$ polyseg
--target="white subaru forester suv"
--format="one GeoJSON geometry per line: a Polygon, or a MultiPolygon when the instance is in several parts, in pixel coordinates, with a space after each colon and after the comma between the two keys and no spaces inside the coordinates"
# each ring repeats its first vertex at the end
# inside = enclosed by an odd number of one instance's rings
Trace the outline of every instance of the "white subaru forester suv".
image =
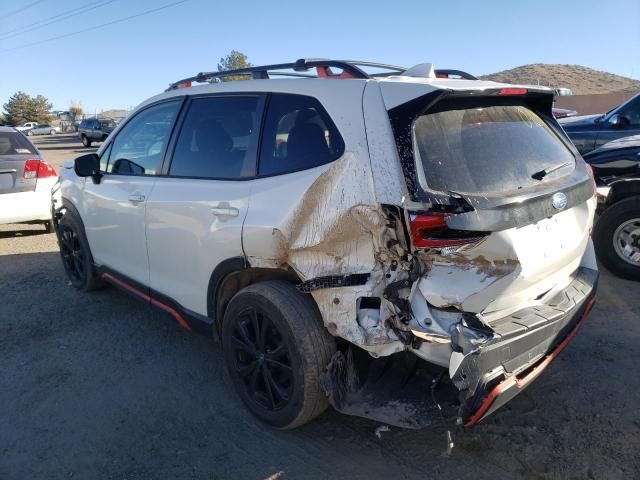
{"type": "Polygon", "coordinates": [[[552,90],[479,81],[466,73],[422,64],[409,69],[369,63],[326,60],[300,60],[293,63],[203,74],[174,83],[167,91],[144,102],[109,137],[96,154],[84,155],[62,171],[52,199],[62,261],[72,286],[86,292],[108,282],[170,313],[182,327],[220,339],[232,384],[252,414],[277,428],[293,428],[311,420],[332,404],[339,411],[409,428],[421,428],[445,419],[472,426],[526,387],[572,339],[593,305],[598,275],[590,235],[596,204],[593,179],[584,161],[552,116],[552,90]],[[219,82],[226,74],[246,80],[219,82]]]}

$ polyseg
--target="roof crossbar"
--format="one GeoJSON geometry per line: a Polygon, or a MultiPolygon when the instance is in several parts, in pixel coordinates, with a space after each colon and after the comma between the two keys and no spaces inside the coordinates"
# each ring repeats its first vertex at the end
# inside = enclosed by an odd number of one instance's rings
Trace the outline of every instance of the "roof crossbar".
{"type": "MultiPolygon", "coordinates": [[[[282,76],[312,78],[344,78],[367,79],[400,75],[408,69],[403,67],[371,62],[351,60],[309,59],[300,59],[295,62],[251,67],[231,70],[211,72],[201,72],[194,76],[171,83],[167,91],[179,88],[186,85],[190,86],[192,82],[204,83],[215,81],[224,77],[233,76],[245,76],[252,79],[268,79],[272,76],[282,76]],[[361,67],[366,67],[387,70],[386,72],[368,74],[361,67]],[[331,67],[343,70],[341,74],[335,74],[331,71],[331,67]],[[317,74],[306,73],[312,68],[316,68],[317,74]],[[293,70],[293,72],[282,72],[282,70],[293,70]]],[[[477,78],[465,72],[459,70],[437,69],[435,75],[447,78],[452,75],[471,80],[477,80],[477,78]]]]}

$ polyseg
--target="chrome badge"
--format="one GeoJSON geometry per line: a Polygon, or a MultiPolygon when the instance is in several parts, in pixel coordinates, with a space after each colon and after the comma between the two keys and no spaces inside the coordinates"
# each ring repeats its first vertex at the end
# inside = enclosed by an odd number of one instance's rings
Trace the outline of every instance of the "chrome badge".
{"type": "Polygon", "coordinates": [[[567,198],[565,194],[561,192],[560,192],[553,194],[551,201],[553,207],[558,210],[561,210],[565,208],[567,204],[567,198]]]}

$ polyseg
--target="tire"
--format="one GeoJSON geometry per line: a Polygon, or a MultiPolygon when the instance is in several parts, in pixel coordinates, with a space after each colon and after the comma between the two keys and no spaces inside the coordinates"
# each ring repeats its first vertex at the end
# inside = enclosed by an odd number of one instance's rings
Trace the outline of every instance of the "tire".
{"type": "Polygon", "coordinates": [[[28,136],[32,136],[33,134],[30,130],[26,132],[27,137],[28,136]]]}
{"type": "Polygon", "coordinates": [[[52,220],[48,220],[43,223],[43,224],[47,233],[55,233],[56,231],[54,223],[52,220]]]}
{"type": "Polygon", "coordinates": [[[233,297],[225,312],[222,328],[222,342],[226,366],[236,391],[249,410],[263,422],[280,429],[291,429],[309,422],[326,410],[329,404],[319,380],[322,371],[330,361],[336,350],[335,340],[325,329],[319,312],[311,296],[298,292],[292,284],[282,281],[265,281],[245,287],[233,297]]]}
{"type": "Polygon", "coordinates": [[[608,207],[599,218],[595,226],[593,235],[596,252],[599,259],[610,271],[622,277],[635,280],[640,280],[640,261],[634,261],[630,259],[625,259],[621,252],[625,249],[623,243],[627,244],[626,251],[640,252],[640,195],[622,200],[608,207]],[[629,242],[624,242],[625,237],[629,242]]]}
{"type": "Polygon", "coordinates": [[[50,135],[55,135],[56,133],[56,132],[53,128],[50,132],[50,135]]]}
{"type": "Polygon", "coordinates": [[[84,135],[83,134],[81,138],[82,140],[82,144],[86,147],[91,147],[92,142],[91,141],[89,138],[84,135]]]}
{"type": "Polygon", "coordinates": [[[103,282],[97,275],[93,264],[93,260],[89,246],[81,223],[74,214],[67,212],[60,220],[57,231],[61,257],[64,269],[68,279],[73,287],[84,292],[88,292],[96,289],[102,286],[103,282]]]}

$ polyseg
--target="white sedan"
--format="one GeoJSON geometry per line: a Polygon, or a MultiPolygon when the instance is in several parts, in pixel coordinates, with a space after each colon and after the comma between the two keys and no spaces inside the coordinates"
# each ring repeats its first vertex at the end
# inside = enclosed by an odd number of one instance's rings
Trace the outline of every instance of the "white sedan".
{"type": "Polygon", "coordinates": [[[5,127],[0,127],[0,224],[19,223],[42,223],[48,231],[52,232],[54,227],[51,216],[51,190],[57,179],[57,174],[54,168],[46,162],[34,145],[24,136],[13,128],[5,127]]]}
{"type": "Polygon", "coordinates": [[[38,125],[31,128],[27,130],[23,131],[23,133],[30,136],[33,135],[53,135],[60,132],[60,127],[54,126],[47,124],[41,124],[43,125],[38,125]]]}

